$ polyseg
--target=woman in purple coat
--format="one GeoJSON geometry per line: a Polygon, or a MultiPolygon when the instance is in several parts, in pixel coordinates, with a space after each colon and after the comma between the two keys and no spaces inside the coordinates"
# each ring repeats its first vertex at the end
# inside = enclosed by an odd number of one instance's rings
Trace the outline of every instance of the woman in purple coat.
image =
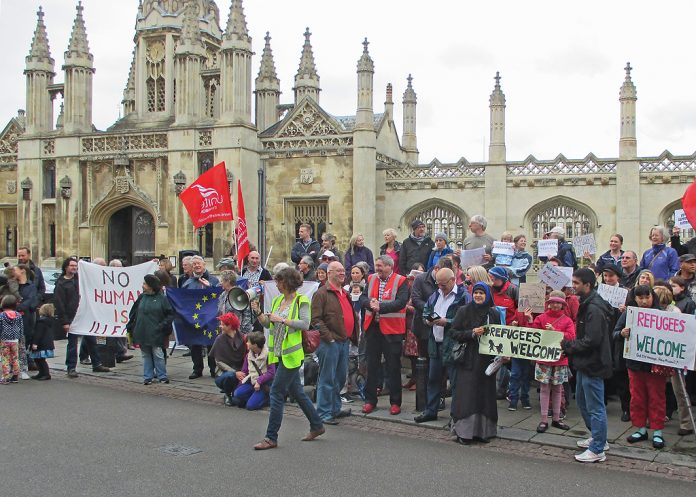
{"type": "Polygon", "coordinates": [[[357,263],[362,261],[367,263],[369,267],[369,272],[370,274],[374,273],[374,263],[373,254],[371,250],[365,246],[364,238],[362,234],[355,234],[350,238],[349,246],[345,256],[345,268],[352,268],[357,263]]]}

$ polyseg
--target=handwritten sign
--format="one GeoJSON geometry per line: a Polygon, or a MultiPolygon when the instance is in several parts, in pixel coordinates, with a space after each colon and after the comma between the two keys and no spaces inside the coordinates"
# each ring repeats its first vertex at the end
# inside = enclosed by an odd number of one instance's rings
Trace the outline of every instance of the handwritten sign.
{"type": "Polygon", "coordinates": [[[553,257],[557,255],[558,251],[558,239],[548,239],[546,240],[538,240],[537,244],[538,254],[539,257],[553,257]]]}
{"type": "Polygon", "coordinates": [[[547,263],[538,273],[540,280],[548,285],[555,290],[560,290],[564,287],[569,285],[571,279],[563,269],[573,269],[571,268],[561,268],[547,263]]]}
{"type": "Polygon", "coordinates": [[[587,253],[592,254],[597,254],[596,242],[593,234],[589,233],[591,234],[582,235],[574,237],[572,243],[574,247],[577,254],[583,254],[587,253]]]}
{"type": "Polygon", "coordinates": [[[531,308],[532,313],[539,314],[545,312],[545,295],[546,285],[543,283],[521,283],[519,287],[518,308],[522,311],[528,308],[531,308]]]}
{"type": "Polygon", "coordinates": [[[561,357],[562,350],[560,345],[564,336],[561,332],[550,330],[499,325],[486,325],[479,341],[479,353],[483,354],[553,362],[558,361],[561,357]]]}
{"type": "Polygon", "coordinates": [[[681,229],[692,229],[692,227],[686,216],[684,209],[675,210],[674,216],[675,226],[681,229]]]}
{"type": "Polygon", "coordinates": [[[514,243],[508,242],[494,241],[493,244],[492,254],[499,255],[507,255],[511,256],[514,255],[514,243]]]}
{"type": "Polygon", "coordinates": [[[126,333],[125,327],[127,323],[130,310],[133,304],[142,291],[142,286],[145,275],[154,273],[158,268],[158,264],[152,261],[134,266],[128,267],[110,267],[102,266],[80,260],[78,264],[80,300],[76,314],[70,326],[69,333],[81,335],[87,335],[115,337],[123,337],[126,333]]]}
{"type": "Polygon", "coordinates": [[[682,369],[694,370],[696,366],[696,320],[693,315],[667,312],[648,308],[628,307],[626,325],[630,330],[630,335],[625,341],[623,356],[628,359],[682,369]]]}
{"type": "Polygon", "coordinates": [[[600,284],[598,287],[598,294],[613,307],[617,308],[621,305],[625,304],[628,293],[628,289],[623,288],[616,286],[612,286],[604,284],[600,284]]]}
{"type": "Polygon", "coordinates": [[[466,268],[476,265],[483,265],[485,262],[483,257],[487,250],[483,247],[475,249],[467,250],[462,250],[460,255],[461,261],[461,267],[466,268]]]}

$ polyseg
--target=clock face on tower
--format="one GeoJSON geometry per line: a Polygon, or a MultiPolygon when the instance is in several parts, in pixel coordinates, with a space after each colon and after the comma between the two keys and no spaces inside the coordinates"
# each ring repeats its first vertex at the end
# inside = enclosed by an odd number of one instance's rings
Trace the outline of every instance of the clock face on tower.
{"type": "Polygon", "coordinates": [[[148,57],[152,63],[157,63],[164,59],[165,52],[165,48],[164,43],[160,41],[152,42],[148,47],[148,57]]]}

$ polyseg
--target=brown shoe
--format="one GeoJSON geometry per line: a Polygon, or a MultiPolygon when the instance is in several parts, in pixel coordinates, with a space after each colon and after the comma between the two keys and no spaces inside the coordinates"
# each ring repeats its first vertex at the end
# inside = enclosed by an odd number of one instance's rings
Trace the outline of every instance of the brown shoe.
{"type": "Polygon", "coordinates": [[[112,370],[104,366],[100,365],[92,368],[93,373],[94,372],[98,372],[103,373],[109,372],[112,370]]]}
{"type": "Polygon", "coordinates": [[[277,442],[275,442],[265,437],[262,441],[253,446],[254,450],[264,450],[277,448],[278,446],[277,442]]]}
{"type": "Polygon", "coordinates": [[[318,437],[325,433],[325,428],[322,426],[323,427],[318,430],[314,431],[310,431],[306,436],[301,439],[301,441],[312,441],[318,437]]]}

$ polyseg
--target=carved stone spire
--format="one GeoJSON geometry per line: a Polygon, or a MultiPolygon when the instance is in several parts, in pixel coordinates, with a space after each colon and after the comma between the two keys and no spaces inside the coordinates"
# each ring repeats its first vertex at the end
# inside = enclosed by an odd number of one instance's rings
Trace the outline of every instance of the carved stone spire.
{"type": "Polygon", "coordinates": [[[636,111],[637,91],[631,77],[631,72],[632,68],[629,61],[625,68],[625,78],[620,90],[620,136],[619,157],[622,159],[631,159],[637,157],[636,115],[636,111]]]}
{"type": "Polygon", "coordinates": [[[489,162],[497,164],[505,163],[506,159],[505,130],[505,111],[506,103],[505,96],[501,89],[500,82],[501,78],[499,72],[496,72],[495,81],[495,85],[489,99],[490,117],[490,132],[489,155],[489,162]]]}
{"type": "Polygon", "coordinates": [[[279,85],[279,79],[277,74],[270,42],[271,38],[269,32],[266,32],[265,41],[261,59],[259,72],[256,81],[256,89],[266,89],[270,85],[279,85]]]}
{"type": "Polygon", "coordinates": [[[409,74],[407,80],[407,87],[403,95],[403,124],[402,145],[407,154],[407,160],[413,164],[417,164],[418,156],[416,128],[416,115],[417,97],[412,85],[413,77],[409,74]]]}
{"type": "Polygon", "coordinates": [[[55,73],[55,60],[51,58],[46,27],[44,23],[44,12],[40,6],[37,15],[37,23],[29,54],[26,58],[26,64],[24,73],[26,77],[26,133],[31,134],[44,132],[52,130],[53,115],[52,102],[48,89],[48,85],[52,84],[55,73]]]}
{"type": "Polygon", "coordinates": [[[393,110],[394,106],[393,97],[393,88],[391,83],[388,83],[386,87],[386,97],[384,105],[385,105],[385,115],[386,113],[389,120],[393,120],[393,110]]]}
{"type": "Polygon", "coordinates": [[[76,7],[76,15],[68,48],[65,54],[65,62],[63,68],[65,72],[64,95],[64,130],[65,134],[91,132],[92,126],[93,65],[93,56],[89,51],[82,4],[80,0],[76,7]]]}
{"type": "Polygon", "coordinates": [[[32,42],[29,55],[27,58],[27,63],[29,63],[30,59],[48,61],[52,64],[55,63],[51,57],[46,27],[44,23],[44,13],[41,6],[37,13],[37,23],[32,42]]]}
{"type": "Polygon", "coordinates": [[[295,77],[295,86],[293,89],[295,93],[295,102],[297,103],[305,95],[319,102],[320,83],[320,78],[317,72],[313,52],[312,46],[310,41],[311,33],[307,27],[304,35],[305,39],[298,71],[295,77]]]}
{"type": "Polygon", "coordinates": [[[125,116],[135,111],[136,96],[135,69],[136,63],[135,52],[134,50],[126,87],[124,90],[122,103],[123,107],[123,115],[125,116]]]}
{"type": "Polygon", "coordinates": [[[89,67],[92,67],[91,64],[93,57],[89,51],[89,47],[87,37],[86,28],[83,16],[83,11],[84,9],[80,0],[76,7],[77,14],[76,14],[70,39],[68,49],[65,53],[66,63],[68,58],[74,61],[81,59],[86,59],[90,61],[89,67]]]}
{"type": "Polygon", "coordinates": [[[242,0],[232,0],[226,28],[224,35],[224,39],[229,40],[236,40],[251,43],[251,39],[248,30],[245,15],[243,9],[242,0]]]}
{"type": "Polygon", "coordinates": [[[270,43],[271,37],[267,31],[265,38],[265,44],[262,55],[259,72],[255,82],[256,86],[255,92],[256,100],[256,125],[259,132],[264,130],[277,122],[278,118],[278,109],[280,93],[280,81],[277,75],[270,43]]]}
{"type": "Polygon", "coordinates": [[[374,131],[373,91],[374,73],[374,64],[369,54],[368,49],[369,42],[366,37],[363,42],[363,52],[357,64],[357,88],[358,96],[357,100],[356,129],[364,129],[374,131]]]}

